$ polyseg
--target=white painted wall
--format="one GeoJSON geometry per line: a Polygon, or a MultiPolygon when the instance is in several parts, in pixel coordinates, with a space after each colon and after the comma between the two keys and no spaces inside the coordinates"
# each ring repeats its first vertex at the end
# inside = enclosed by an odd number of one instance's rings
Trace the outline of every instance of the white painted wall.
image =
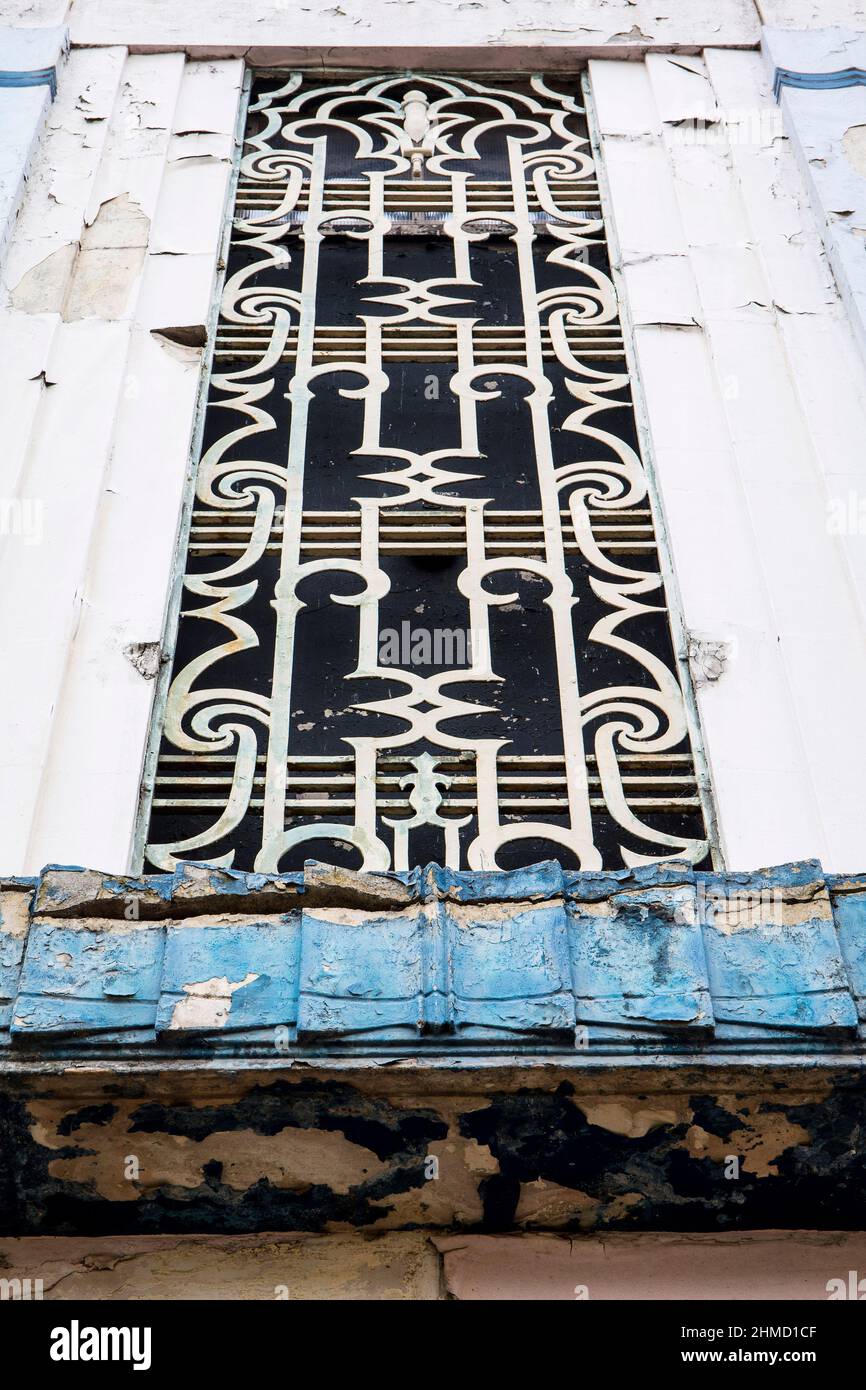
{"type": "Polygon", "coordinates": [[[635,351],[686,625],[699,635],[732,644],[725,675],[697,692],[727,864],[735,869],[818,855],[830,869],[846,870],[863,861],[866,811],[866,748],[861,713],[866,683],[866,586],[862,583],[865,537],[830,534],[828,502],[843,471],[861,496],[866,496],[866,375],[825,257],[797,162],[783,135],[759,54],[707,49],[702,59],[650,55],[644,64],[593,62],[589,65],[626,295],[634,322],[635,351]],[[715,122],[703,134],[678,124],[702,112],[715,122]],[[724,116],[766,112],[764,120],[724,124],[724,116]]]}
{"type": "Polygon", "coordinates": [[[197,56],[240,55],[252,63],[326,61],[332,64],[372,66],[411,64],[419,47],[426,50],[429,67],[447,58],[461,65],[507,66],[517,51],[532,52],[551,70],[603,45],[634,55],[653,47],[688,45],[697,49],[709,43],[752,45],[758,43],[760,22],[754,0],[679,0],[674,4],[651,0],[351,0],[319,4],[311,0],[227,0],[116,0],[74,0],[68,17],[74,44],[124,43],[135,47],[155,45],[187,48],[197,56]]]}
{"type": "Polygon", "coordinates": [[[198,61],[189,52],[246,53],[261,61],[281,59],[290,8],[292,41],[309,60],[338,52],[353,62],[393,59],[396,41],[407,62],[434,67],[443,50],[413,49],[436,28],[468,62],[480,47],[491,65],[517,64],[537,49],[551,68],[589,53],[614,233],[651,446],[687,628],[698,637],[731,644],[725,673],[698,694],[727,864],[738,869],[816,855],[832,870],[864,867],[866,760],[859,713],[866,684],[866,557],[862,535],[831,533],[827,500],[849,489],[866,498],[866,371],[827,259],[801,167],[780,125],[758,46],[760,17],[780,27],[802,9],[804,26],[820,23],[822,6],[732,0],[671,6],[580,0],[562,29],[562,6],[487,0],[481,10],[446,0],[391,7],[343,0],[339,15],[277,3],[201,3],[4,0],[28,25],[70,23],[73,45],[12,237],[0,293],[1,498],[39,504],[40,535],[6,536],[0,563],[0,872],[30,872],[58,859],[120,872],[127,867],[153,688],[124,649],[160,640],[200,376],[200,350],[168,343],[158,330],[204,326],[211,298],[242,71],[238,58],[198,61]],[[715,138],[695,143],[679,121],[711,117],[715,138]],[[718,116],[756,119],[751,140],[718,116]]]}
{"type": "Polygon", "coordinates": [[[14,27],[3,23],[3,12],[0,6],[0,263],[5,253],[23,196],[26,182],[52,99],[50,84],[37,79],[36,85],[20,86],[12,84],[18,79],[57,69],[62,59],[66,43],[66,31],[60,26],[36,28],[14,27]]]}
{"type": "Polygon", "coordinates": [[[308,0],[225,0],[215,5],[212,0],[2,0],[2,21],[35,27],[70,23],[75,45],[125,44],[131,51],[145,45],[197,51],[199,56],[244,56],[255,62],[286,61],[286,54],[305,50],[335,60],[333,47],[376,60],[376,50],[386,50],[392,62],[396,45],[430,50],[431,41],[440,41],[458,52],[470,48],[543,46],[552,50],[550,61],[556,65],[558,49],[570,58],[609,46],[616,57],[627,47],[636,54],[651,48],[676,48],[694,52],[709,45],[751,47],[758,43],[761,25],[800,30],[839,25],[862,28],[866,25],[866,0],[667,0],[515,0],[345,0],[317,5],[308,0]]]}
{"type": "MultiPolygon", "coordinates": [[[[866,360],[866,85],[854,84],[834,88],[798,87],[785,83],[778,92],[785,125],[811,197],[813,210],[834,274],[866,360]]],[[[776,74],[795,73],[809,80],[851,69],[866,74],[866,18],[862,31],[834,28],[798,32],[766,29],[761,40],[769,77],[774,81],[776,74]]]]}
{"type": "Polygon", "coordinates": [[[836,25],[866,26],[866,3],[862,0],[756,0],[756,8],[764,25],[793,30],[807,30],[836,25]]]}
{"type": "Polygon", "coordinates": [[[11,425],[0,460],[0,495],[20,505],[20,534],[6,535],[0,557],[0,648],[5,676],[0,685],[0,859],[4,871],[32,871],[51,859],[123,869],[128,859],[153,688],[125,654],[127,645],[160,641],[200,375],[201,348],[180,347],[157,334],[164,329],[205,327],[212,295],[242,75],[241,62],[189,63],[183,53],[133,55],[117,47],[72,50],[4,268],[0,330],[5,348],[0,380],[0,413],[11,425]]]}

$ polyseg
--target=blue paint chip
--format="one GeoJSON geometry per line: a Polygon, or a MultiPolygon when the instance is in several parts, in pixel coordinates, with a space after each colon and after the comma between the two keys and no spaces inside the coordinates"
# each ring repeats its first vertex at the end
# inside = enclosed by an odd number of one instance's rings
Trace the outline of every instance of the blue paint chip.
{"type": "Polygon", "coordinates": [[[866,874],[844,879],[840,876],[828,881],[841,952],[862,1032],[866,1029],[866,874]]]}
{"type": "Polygon", "coordinates": [[[578,1023],[633,1032],[649,1037],[662,1031],[710,1031],[714,1020],[702,934],[698,923],[694,887],[688,882],[614,894],[609,898],[610,914],[588,910],[590,904],[573,903],[570,907],[572,964],[578,1023]]]}
{"type": "Polygon", "coordinates": [[[29,932],[11,1024],[11,1035],[66,1033],[99,1036],[103,1042],[109,1034],[116,1040],[142,1042],[153,1038],[165,933],[161,928],[137,926],[103,930],[77,925],[57,925],[38,921],[29,932]]]}
{"type": "Polygon", "coordinates": [[[293,1031],[296,1023],[300,942],[300,914],[291,914],[278,921],[202,926],[172,926],[168,927],[155,1028],[159,1034],[243,1034],[251,1041],[260,1036],[265,1042],[278,1027],[293,1031]]]}

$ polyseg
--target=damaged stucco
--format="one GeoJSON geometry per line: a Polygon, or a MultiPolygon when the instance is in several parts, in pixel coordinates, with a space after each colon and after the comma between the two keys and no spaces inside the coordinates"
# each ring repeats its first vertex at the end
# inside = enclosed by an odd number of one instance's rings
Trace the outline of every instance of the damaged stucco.
{"type": "Polygon", "coordinates": [[[46,1300],[89,1299],[171,1299],[362,1300],[434,1300],[443,1296],[442,1258],[424,1234],[400,1233],[370,1239],[347,1236],[312,1237],[306,1236],[199,1238],[175,1237],[97,1238],[91,1241],[36,1238],[0,1242],[0,1280],[7,1279],[11,1298],[18,1298],[18,1287],[10,1281],[21,1279],[21,1298],[34,1297],[34,1289],[46,1300]]]}
{"type": "Polygon", "coordinates": [[[354,874],[311,864],[305,873],[277,878],[186,866],[176,874],[124,881],[66,868],[4,886],[0,992],[2,1015],[0,1228],[10,1234],[392,1230],[718,1230],[763,1227],[855,1228],[863,1224],[863,1001],[866,990],[866,879],[826,878],[813,863],[750,875],[697,874],[684,864],[604,874],[564,874],[555,863],[509,873],[462,874],[432,868],[405,876],[354,874]]]}
{"type": "MultiPolygon", "coordinates": [[[[608,233],[633,341],[640,406],[671,551],[671,571],[683,609],[685,658],[691,657],[725,860],[729,867],[815,855],[840,872],[859,860],[865,818],[862,741],[851,744],[866,676],[866,524],[857,523],[866,495],[866,374],[800,166],[762,56],[710,47],[698,56],[649,54],[643,63],[590,60],[589,79],[610,209],[608,233]],[[731,651],[720,676],[688,647],[688,636],[731,651]]],[[[794,92],[797,99],[824,100],[840,93],[794,92]]]]}
{"type": "Polygon", "coordinates": [[[102,203],[92,224],[84,228],[77,244],[61,248],[25,274],[11,292],[12,308],[34,314],[59,312],[64,323],[92,316],[113,321],[124,316],[130,295],[138,280],[147,250],[150,223],[140,208],[125,193],[102,203]]]}
{"type": "Polygon", "coordinates": [[[40,28],[13,27],[4,11],[0,25],[0,265],[3,259],[38,148],[46,117],[57,87],[57,73],[65,55],[67,32],[60,26],[40,28]]]}
{"type": "MultiPolygon", "coordinates": [[[[825,505],[839,490],[863,490],[864,366],[855,355],[844,295],[855,260],[834,260],[838,245],[861,250],[862,86],[835,106],[832,131],[809,133],[806,164],[773,96],[773,81],[757,51],[761,25],[866,24],[861,5],[700,0],[688,7],[599,0],[401,0],[399,5],[7,3],[8,19],[71,28],[72,51],[51,88],[14,97],[26,115],[10,166],[0,304],[1,495],[41,504],[44,538],[29,549],[15,540],[0,563],[0,647],[13,678],[0,695],[0,868],[30,873],[50,858],[108,864],[114,875],[58,869],[3,885],[0,929],[0,1229],[24,1241],[88,1233],[94,1246],[57,1251],[50,1271],[36,1250],[7,1239],[0,1270],[44,1270],[50,1296],[173,1287],[191,1271],[213,1292],[254,1268],[269,1288],[308,1288],[310,1297],[503,1297],[503,1288],[532,1287],[532,1265],[568,1297],[631,1266],[626,1242],[657,1232],[711,1232],[720,1297],[747,1249],[782,1297],[812,1297],[836,1262],[852,1262],[843,1232],[863,1226],[863,1029],[866,1020],[866,881],[836,871],[862,861],[863,759],[851,754],[865,672],[863,534],[831,535],[825,505]],[[260,878],[188,866],[173,876],[125,879],[152,691],[205,354],[243,80],[243,63],[533,69],[569,74],[588,64],[612,243],[687,632],[728,864],[783,867],[755,874],[696,875],[686,865],[632,874],[564,876],[557,865],[517,876],[428,873],[401,880],[308,866],[304,876],[260,878]],[[543,1246],[499,1244],[497,1232],[563,1231],[543,1246]],[[786,1228],[816,1228],[814,1241],[786,1245],[786,1228]]],[[[685,1290],[698,1248],[665,1234],[677,1251],[670,1287],[685,1290]]],[[[782,114],[803,110],[816,92],[783,88],[782,114]]]]}
{"type": "Polygon", "coordinates": [[[723,1056],[727,1053],[860,1054],[861,1001],[866,994],[866,889],[863,877],[826,877],[815,860],[749,874],[700,873],[678,862],[613,872],[571,873],[551,861],[523,870],[471,873],[430,867],[404,875],[358,873],[310,863],[304,872],[273,877],[181,863],[173,874],[120,879],[76,869],[48,868],[35,884],[10,881],[3,891],[0,1044],[13,1071],[36,1061],[80,1057],[152,1062],[194,1054],[207,1058],[317,1057],[352,1053],[382,1058],[500,1056],[516,1047],[541,1054],[723,1056]]]}
{"type": "Polygon", "coordinates": [[[324,1232],[426,1229],[480,1231],[716,1231],[769,1228],[859,1229],[864,1225],[863,1087],[857,1073],[821,1066],[805,1071],[783,1066],[622,1070],[610,1075],[551,1064],[535,1068],[511,1064],[489,1069],[348,1068],[294,1067],[280,1076],[245,1071],[219,1077],[164,1071],[135,1076],[110,1073],[6,1078],[2,1089],[3,1143],[0,1226],[4,1234],[324,1232]]]}
{"type": "Polygon", "coordinates": [[[245,0],[227,0],[217,10],[205,0],[190,0],[181,7],[168,0],[152,0],[147,6],[110,0],[75,0],[68,18],[74,44],[125,42],[134,46],[186,47],[196,56],[243,56],[250,64],[328,62],[337,66],[388,67],[410,65],[412,52],[423,47],[432,65],[501,69],[506,62],[539,63],[554,71],[603,46],[633,57],[649,49],[682,46],[695,50],[713,42],[746,47],[757,43],[760,23],[753,0],[690,0],[687,10],[649,0],[572,0],[565,12],[559,0],[398,0],[387,0],[377,7],[360,0],[343,0],[338,4],[293,3],[289,25],[285,0],[263,0],[252,15],[245,0]]]}
{"type": "Polygon", "coordinates": [[[688,644],[688,654],[692,679],[696,689],[716,682],[723,676],[730,660],[732,659],[734,646],[732,642],[689,633],[688,644]]]}
{"type": "Polygon", "coordinates": [[[503,1301],[691,1300],[695,1299],[813,1301],[833,1296],[862,1297],[848,1273],[866,1268],[866,1237],[856,1232],[764,1231],[704,1234],[605,1233],[603,1237],[546,1234],[494,1235],[430,1235],[423,1232],[310,1235],[21,1237],[0,1239],[0,1280],[6,1279],[10,1298],[55,1300],[178,1299],[294,1301],[494,1300],[503,1301]]]}
{"type": "Polygon", "coordinates": [[[4,537],[0,571],[5,599],[0,612],[0,640],[7,669],[16,673],[0,694],[0,756],[6,788],[0,811],[4,863],[21,867],[34,852],[42,862],[45,842],[73,844],[79,834],[115,840],[108,862],[126,864],[155,678],[159,671],[162,630],[219,262],[243,73],[239,61],[189,62],[183,53],[130,55],[124,46],[94,49],[73,48],[66,62],[8,250],[0,284],[0,414],[8,424],[0,470],[0,492],[12,516],[27,503],[38,508],[39,534],[4,537]],[[92,811],[86,819],[77,812],[83,797],[92,811]]]}
{"type": "Polygon", "coordinates": [[[762,41],[764,55],[813,206],[814,212],[839,289],[844,299],[863,354],[866,359],[866,17],[860,29],[836,27],[803,32],[765,29],[762,41]]]}

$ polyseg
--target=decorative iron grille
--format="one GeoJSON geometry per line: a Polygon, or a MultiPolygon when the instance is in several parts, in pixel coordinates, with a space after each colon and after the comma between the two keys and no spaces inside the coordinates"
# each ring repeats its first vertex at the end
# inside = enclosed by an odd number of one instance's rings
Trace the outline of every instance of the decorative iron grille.
{"type": "Polygon", "coordinates": [[[430,862],[477,869],[514,868],[552,856],[571,868],[619,867],[673,857],[704,860],[706,837],[635,424],[584,108],[540,79],[495,83],[424,74],[321,82],[297,75],[257,80],[252,95],[189,539],[184,595],[150,811],[148,866],[168,870],[179,857],[270,872],[297,869],[306,858],[385,871],[430,862]]]}

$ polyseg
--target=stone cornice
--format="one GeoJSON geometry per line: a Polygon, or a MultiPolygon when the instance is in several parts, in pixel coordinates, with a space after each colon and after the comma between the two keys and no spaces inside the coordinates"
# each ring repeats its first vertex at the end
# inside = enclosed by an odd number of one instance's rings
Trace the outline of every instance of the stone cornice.
{"type": "Polygon", "coordinates": [[[687,864],[671,863],[609,873],[569,873],[553,861],[514,871],[471,873],[430,866],[407,875],[363,874],[310,862],[302,874],[268,876],[186,864],[173,874],[124,879],[75,868],[48,867],[37,880],[10,880],[3,886],[0,934],[0,1055],[17,1069],[63,1058],[110,1060],[113,1068],[187,1058],[280,1061],[364,1058],[394,1062],[495,1064],[499,1057],[570,1060],[570,1065],[663,1056],[675,1061],[846,1056],[856,1065],[864,1053],[859,1016],[866,989],[866,876],[826,877],[816,860],[750,873],[696,873],[687,864]]]}

